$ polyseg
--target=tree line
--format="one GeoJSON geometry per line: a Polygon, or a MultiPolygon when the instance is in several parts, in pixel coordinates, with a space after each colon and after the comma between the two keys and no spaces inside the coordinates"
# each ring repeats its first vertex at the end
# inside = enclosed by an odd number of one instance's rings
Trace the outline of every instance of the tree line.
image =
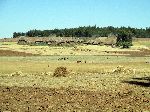
{"type": "Polygon", "coordinates": [[[47,37],[56,35],[54,36],[58,37],[106,37],[111,34],[118,35],[121,33],[119,32],[124,32],[132,34],[132,36],[139,38],[150,38],[150,27],[144,28],[142,28],[138,29],[140,28],[124,27],[115,27],[111,26],[105,27],[97,27],[96,25],[94,26],[86,26],[75,28],[56,29],[50,30],[36,30],[36,29],[28,31],[24,33],[25,32],[14,32],[13,34],[13,38],[17,38],[21,36],[32,37],[47,37]]]}

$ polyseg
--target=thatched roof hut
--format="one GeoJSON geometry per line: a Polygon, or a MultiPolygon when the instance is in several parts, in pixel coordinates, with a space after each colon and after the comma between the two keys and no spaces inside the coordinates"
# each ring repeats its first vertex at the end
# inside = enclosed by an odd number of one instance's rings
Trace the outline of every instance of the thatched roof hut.
{"type": "Polygon", "coordinates": [[[108,45],[112,45],[116,44],[116,42],[117,38],[115,37],[99,37],[101,38],[97,38],[94,40],[100,44],[108,45]]]}
{"type": "Polygon", "coordinates": [[[27,43],[27,39],[23,37],[20,37],[18,41],[18,44],[22,45],[26,45],[27,43]]]}

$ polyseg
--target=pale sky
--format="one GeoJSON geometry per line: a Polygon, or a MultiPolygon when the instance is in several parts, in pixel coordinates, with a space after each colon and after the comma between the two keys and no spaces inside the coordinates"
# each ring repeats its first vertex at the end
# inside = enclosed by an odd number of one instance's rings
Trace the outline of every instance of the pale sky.
{"type": "Polygon", "coordinates": [[[125,26],[129,26],[133,27],[142,28],[149,27],[150,25],[150,0],[0,0],[0,38],[8,37],[12,37],[14,31],[15,32],[25,32],[34,29],[44,30],[58,28],[66,28],[82,26],[95,25],[102,27],[107,26],[112,26],[116,27],[125,26]]]}

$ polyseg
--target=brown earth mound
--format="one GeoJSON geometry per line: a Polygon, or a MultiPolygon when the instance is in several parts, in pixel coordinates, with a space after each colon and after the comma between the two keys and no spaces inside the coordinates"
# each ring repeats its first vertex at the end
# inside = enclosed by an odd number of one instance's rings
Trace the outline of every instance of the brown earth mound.
{"type": "Polygon", "coordinates": [[[142,94],[135,94],[133,90],[126,90],[126,91],[111,93],[113,92],[101,92],[83,91],[79,90],[63,89],[63,88],[58,90],[58,89],[43,88],[23,87],[0,87],[0,112],[6,111],[17,112],[38,112],[40,111],[45,112],[52,111],[50,112],[55,112],[60,111],[58,112],[73,111],[90,111],[88,112],[95,111],[99,112],[104,111],[114,111],[114,110],[119,112],[124,111],[146,111],[150,110],[150,99],[149,97],[144,95],[144,93],[142,94]]]}
{"type": "Polygon", "coordinates": [[[37,54],[28,53],[15,51],[7,50],[0,50],[0,56],[36,56],[37,54]]]}

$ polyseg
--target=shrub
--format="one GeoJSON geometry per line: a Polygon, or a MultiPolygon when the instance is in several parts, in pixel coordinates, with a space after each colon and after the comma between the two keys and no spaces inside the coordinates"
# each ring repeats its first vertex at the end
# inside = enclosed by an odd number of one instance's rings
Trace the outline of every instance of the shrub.
{"type": "Polygon", "coordinates": [[[13,73],[12,72],[11,76],[20,76],[24,74],[20,71],[17,71],[13,73]]]}
{"type": "Polygon", "coordinates": [[[133,34],[131,32],[127,31],[121,31],[118,33],[116,45],[120,47],[121,45],[122,47],[123,48],[130,48],[128,47],[132,46],[132,38],[133,34]]]}
{"type": "Polygon", "coordinates": [[[54,72],[53,76],[56,77],[62,77],[60,76],[66,77],[66,76],[68,73],[67,68],[65,67],[57,67],[54,72]]]}
{"type": "Polygon", "coordinates": [[[126,68],[122,66],[118,66],[117,68],[113,70],[113,73],[121,74],[119,73],[124,74],[135,74],[136,72],[136,70],[131,68],[126,68]]]}
{"type": "Polygon", "coordinates": [[[123,42],[122,44],[122,48],[130,48],[131,45],[132,47],[132,43],[128,42],[123,42]]]}

